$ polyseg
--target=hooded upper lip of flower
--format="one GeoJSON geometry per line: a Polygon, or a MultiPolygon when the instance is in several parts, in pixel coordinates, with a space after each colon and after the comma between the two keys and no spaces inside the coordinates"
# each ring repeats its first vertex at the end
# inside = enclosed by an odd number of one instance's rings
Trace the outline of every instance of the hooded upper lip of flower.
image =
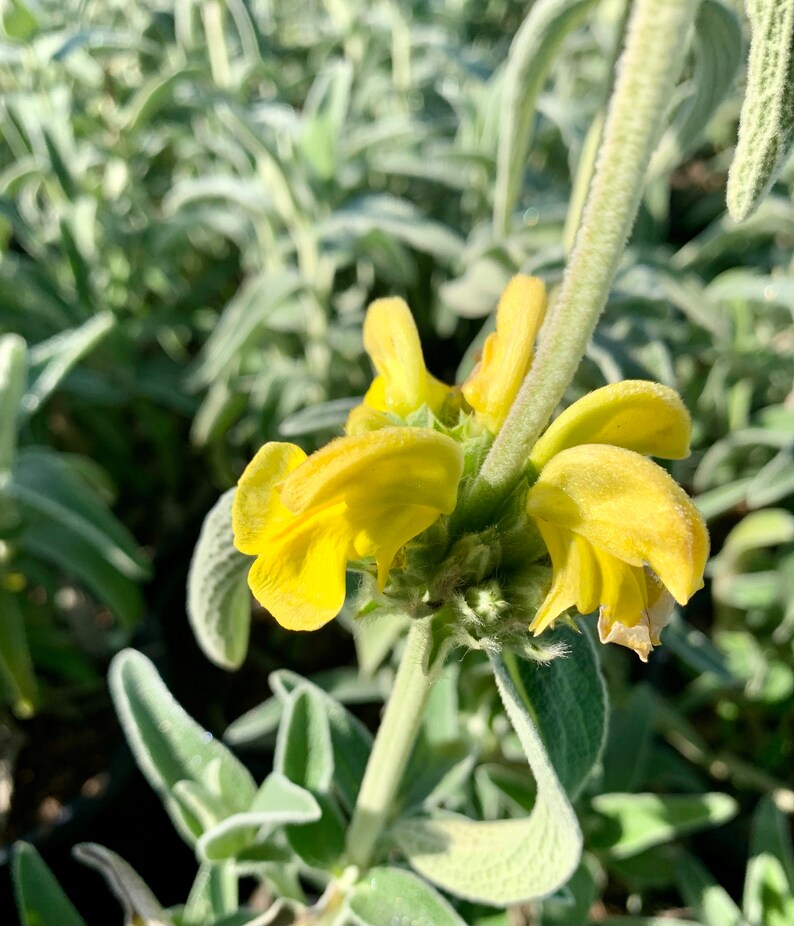
{"type": "Polygon", "coordinates": [[[527,494],[526,509],[536,522],[550,553],[553,571],[552,587],[529,628],[539,634],[571,606],[586,614],[600,605],[599,633],[603,642],[618,642],[634,650],[644,661],[655,644],[674,600],[683,605],[700,588],[708,552],[708,536],[703,519],[687,495],[664,470],[645,455],[677,460],[689,455],[690,418],[682,402],[672,389],[646,381],[623,381],[594,391],[565,410],[547,430],[530,453],[530,466],[539,476],[527,494]]]}
{"type": "MultiPolygon", "coordinates": [[[[378,373],[360,405],[352,411],[346,429],[349,434],[371,429],[391,422],[384,412],[403,418],[425,405],[437,415],[453,393],[453,388],[439,381],[427,371],[416,326],[407,304],[400,298],[387,298],[374,301],[368,309],[364,325],[364,345],[378,373]]],[[[480,360],[460,390],[477,420],[492,433],[497,433],[530,366],[535,339],[546,312],[545,286],[540,279],[520,274],[510,280],[501,297],[496,312],[496,330],[488,335],[483,345],[480,360]]]]}

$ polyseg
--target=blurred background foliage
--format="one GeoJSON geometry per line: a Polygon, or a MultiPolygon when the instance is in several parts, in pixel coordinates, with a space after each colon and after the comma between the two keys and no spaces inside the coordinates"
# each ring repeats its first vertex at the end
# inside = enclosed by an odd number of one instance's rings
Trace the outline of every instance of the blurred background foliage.
{"type": "MultiPolygon", "coordinates": [[[[511,0],[338,1],[176,0],[4,0],[0,55],[0,682],[10,743],[32,734],[31,714],[80,717],[106,700],[103,677],[109,655],[131,638],[175,564],[184,571],[204,513],[263,441],[286,437],[310,448],[332,436],[369,379],[359,331],[367,302],[381,295],[402,294],[413,308],[433,373],[449,381],[469,367],[503,284],[519,269],[558,284],[586,186],[627,9],[621,0],[573,3],[547,23],[529,67],[517,74],[506,65],[508,48],[533,4],[511,0]]],[[[742,810],[714,857],[734,873],[745,866],[751,813],[769,790],[792,810],[794,656],[794,257],[794,169],[788,165],[756,213],[739,226],[725,215],[725,189],[742,97],[748,31],[740,2],[703,0],[687,69],[654,159],[638,221],[603,318],[568,398],[620,378],[650,378],[679,389],[694,418],[694,453],[672,467],[710,522],[714,551],[707,587],[673,623],[647,671],[611,648],[601,654],[614,706],[605,769],[633,789],[729,790],[742,810]]],[[[636,912],[686,905],[708,926],[729,922],[702,910],[711,876],[683,863],[680,847],[665,866],[612,854],[606,905],[636,912]]],[[[365,662],[371,677],[387,658],[389,643],[375,642],[365,662]]],[[[235,715],[211,705],[205,711],[221,727],[235,715]]],[[[461,706],[476,713],[475,687],[461,691],[461,706]]],[[[283,641],[283,650],[300,670],[301,647],[283,641]]],[[[275,665],[254,651],[253,665],[275,665]]]]}

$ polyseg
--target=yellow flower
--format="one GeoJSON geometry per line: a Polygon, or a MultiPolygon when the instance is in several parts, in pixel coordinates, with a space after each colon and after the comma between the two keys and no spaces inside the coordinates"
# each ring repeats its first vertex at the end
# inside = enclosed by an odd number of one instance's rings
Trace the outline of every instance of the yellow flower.
{"type": "Polygon", "coordinates": [[[403,418],[426,403],[432,412],[438,412],[450,393],[450,388],[432,376],[426,369],[418,332],[410,310],[404,300],[395,297],[376,300],[370,305],[366,314],[363,332],[364,345],[378,374],[364,397],[364,403],[372,409],[383,412],[389,412],[403,418]]]}
{"type": "MultiPolygon", "coordinates": [[[[387,413],[403,418],[425,405],[437,416],[455,391],[435,378],[427,371],[416,326],[407,304],[397,297],[376,300],[368,308],[364,325],[364,345],[378,374],[366,394],[363,403],[351,411],[346,427],[347,434],[355,434],[393,424],[387,413]]],[[[483,346],[481,359],[460,390],[478,421],[493,434],[498,431],[529,368],[535,340],[546,311],[545,285],[539,279],[519,274],[512,278],[499,301],[496,316],[496,330],[488,336],[483,346]]]]}
{"type": "Polygon", "coordinates": [[[271,442],[262,447],[241,476],[233,503],[234,544],[241,552],[257,556],[249,574],[249,584],[256,598],[285,628],[296,630],[314,630],[335,617],[344,604],[346,567],[350,561],[373,557],[377,565],[379,586],[382,591],[394,557],[405,544],[455,507],[463,460],[459,446],[449,437],[428,429],[391,427],[355,436],[339,438],[309,457],[296,445],[271,442]]]}
{"type": "Polygon", "coordinates": [[[531,363],[534,343],[545,315],[547,301],[544,283],[536,278],[518,274],[510,280],[500,299],[496,315],[496,330],[487,337],[483,347],[481,360],[462,387],[464,397],[482,423],[493,433],[498,432],[526,375],[531,363]]]}
{"type": "Polygon", "coordinates": [[[600,388],[573,405],[556,419],[533,449],[530,462],[539,476],[527,495],[526,509],[535,521],[549,551],[553,571],[552,586],[530,627],[537,636],[570,607],[587,614],[600,605],[599,635],[602,642],[615,642],[631,648],[646,662],[670,611],[673,599],[683,605],[700,588],[708,550],[708,537],[704,522],[691,500],[666,472],[643,455],[675,459],[688,455],[690,419],[679,397],[668,388],[650,382],[628,381],[600,388]]]}

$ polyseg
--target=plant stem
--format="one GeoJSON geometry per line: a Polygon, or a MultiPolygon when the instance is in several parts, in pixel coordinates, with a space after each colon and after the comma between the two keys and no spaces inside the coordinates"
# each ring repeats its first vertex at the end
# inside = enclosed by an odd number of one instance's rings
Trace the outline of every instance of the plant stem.
{"type": "Polygon", "coordinates": [[[542,331],[539,349],[529,372],[469,494],[466,516],[488,517],[498,503],[516,484],[524,470],[529,451],[546,425],[572,379],[607,300],[609,290],[639,207],[645,174],[683,64],[689,32],[699,5],[695,0],[636,0],[629,21],[625,48],[619,63],[595,170],[575,242],[557,299],[542,331]]]}
{"type": "Polygon", "coordinates": [[[438,670],[425,674],[425,659],[430,643],[430,619],[412,621],[405,648],[390,696],[368,762],[347,836],[347,853],[350,863],[363,870],[370,864],[374,848],[394,808],[395,797],[420,727],[430,690],[438,670]]]}

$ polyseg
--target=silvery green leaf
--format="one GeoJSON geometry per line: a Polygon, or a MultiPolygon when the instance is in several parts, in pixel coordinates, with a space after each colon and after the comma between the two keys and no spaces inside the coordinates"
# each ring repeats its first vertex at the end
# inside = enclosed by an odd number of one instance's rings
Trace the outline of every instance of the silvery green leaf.
{"type": "Polygon", "coordinates": [[[379,195],[373,194],[360,197],[334,212],[316,227],[319,240],[328,246],[337,247],[341,244],[357,240],[374,231],[382,232],[418,251],[427,253],[444,262],[455,262],[463,250],[463,239],[450,228],[437,221],[426,218],[414,204],[407,200],[385,194],[379,195]]]}
{"type": "Polygon", "coordinates": [[[302,824],[318,820],[321,815],[321,808],[311,793],[295,784],[278,772],[273,772],[263,782],[246,812],[233,814],[202,834],[196,847],[197,855],[207,861],[217,861],[234,857],[245,850],[257,840],[257,836],[264,827],[268,829],[286,824],[302,824]]]}
{"type": "Polygon", "coordinates": [[[448,902],[423,880],[410,872],[401,869],[386,867],[376,867],[367,872],[365,878],[354,887],[349,896],[347,902],[355,926],[393,926],[404,921],[415,923],[427,923],[436,926],[464,926],[464,922],[448,902]]]}
{"type": "Polygon", "coordinates": [[[594,0],[539,0],[534,3],[514,38],[509,51],[503,82],[500,110],[501,116],[498,135],[497,168],[494,195],[494,224],[498,235],[503,236],[507,231],[510,217],[518,202],[532,134],[531,127],[538,97],[563,39],[579,23],[594,0]]]}
{"type": "Polygon", "coordinates": [[[61,888],[58,882],[35,848],[30,844],[20,841],[15,844],[12,859],[12,871],[16,903],[22,926],[47,926],[51,924],[59,926],[87,926],[84,921],[61,888]]]}
{"type": "Polygon", "coordinates": [[[321,816],[316,821],[286,826],[285,831],[291,846],[307,865],[322,868],[336,864],[344,851],[345,837],[344,820],[333,793],[335,781],[335,756],[332,744],[331,725],[326,705],[318,692],[304,684],[295,689],[286,706],[279,729],[273,768],[291,782],[311,793],[321,810],[321,816]]]}
{"type": "Polygon", "coordinates": [[[718,793],[695,795],[671,795],[610,793],[593,797],[592,806],[604,821],[601,835],[595,838],[612,856],[619,859],[631,857],[653,846],[664,844],[684,834],[727,822],[737,813],[738,805],[730,795],[718,793]]]}
{"type": "Polygon", "coordinates": [[[753,0],[746,5],[751,24],[752,34],[745,96],[740,117],[738,142],[728,178],[727,203],[731,217],[737,222],[742,222],[758,207],[782,168],[794,144],[794,0],[753,0]]]}
{"type": "Polygon", "coordinates": [[[217,665],[230,670],[239,668],[247,654],[251,609],[251,597],[247,583],[247,576],[252,560],[234,547],[231,514],[235,490],[231,489],[221,496],[205,518],[191,561],[187,584],[187,615],[198,643],[207,657],[217,665]]]}
{"type": "Polygon", "coordinates": [[[338,399],[318,404],[298,411],[286,417],[279,425],[279,434],[285,437],[301,436],[329,430],[341,430],[351,410],[363,401],[359,397],[338,399]]]}
{"type": "Polygon", "coordinates": [[[501,907],[549,895],[567,881],[577,866],[581,855],[582,837],[576,817],[548,756],[538,729],[517,686],[514,675],[500,658],[494,657],[492,661],[498,688],[511,723],[519,737],[536,781],[537,799],[531,814],[527,818],[484,822],[474,821],[454,815],[436,815],[424,820],[401,819],[392,830],[395,838],[414,869],[433,883],[456,896],[501,907]]]}
{"type": "Polygon", "coordinates": [[[587,633],[578,633],[568,628],[559,628],[548,639],[565,647],[565,655],[544,665],[512,655],[508,657],[512,676],[534,718],[550,761],[560,782],[572,798],[576,797],[601,756],[606,736],[607,712],[606,692],[593,642],[587,633]]]}
{"type": "Polygon", "coordinates": [[[694,63],[691,94],[676,111],[672,123],[661,138],[649,168],[649,176],[656,177],[671,170],[697,149],[712,116],[730,89],[742,58],[743,44],[741,27],[735,13],[717,0],[704,0],[699,8],[695,26],[694,63]]]}
{"type": "Polygon", "coordinates": [[[262,273],[247,279],[224,308],[211,336],[207,341],[190,378],[191,384],[195,387],[207,386],[220,379],[228,367],[239,361],[240,352],[255,345],[266,334],[269,317],[283,304],[303,288],[303,281],[299,274],[290,269],[275,273],[262,273]]]}
{"type": "Polygon", "coordinates": [[[139,767],[164,804],[176,827],[187,841],[192,842],[200,836],[203,828],[193,813],[185,814],[183,800],[197,801],[203,791],[222,809],[223,816],[248,810],[257,789],[249,773],[224,745],[197,724],[176,701],[165,686],[152,663],[141,653],[125,649],[115,657],[111,665],[109,679],[111,693],[121,724],[139,767]],[[181,798],[172,791],[179,782],[183,782],[181,798]]]}
{"type": "Polygon", "coordinates": [[[114,852],[100,845],[93,843],[80,843],[74,847],[73,852],[76,858],[85,864],[98,870],[106,880],[109,886],[121,903],[124,910],[126,926],[172,926],[172,922],[151,891],[138,874],[127,862],[114,852]]]}

